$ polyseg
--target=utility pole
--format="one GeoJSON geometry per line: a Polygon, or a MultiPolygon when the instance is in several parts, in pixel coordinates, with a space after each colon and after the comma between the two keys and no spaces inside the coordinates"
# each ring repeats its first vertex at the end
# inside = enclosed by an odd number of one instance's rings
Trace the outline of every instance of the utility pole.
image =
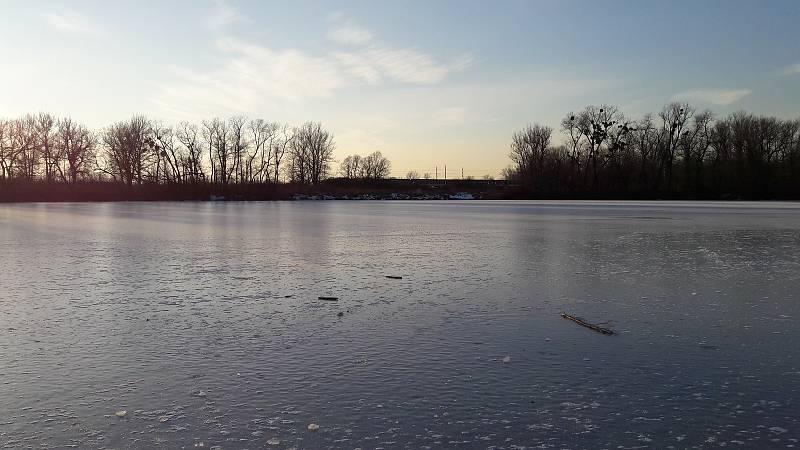
{"type": "Polygon", "coordinates": [[[464,177],[464,173],[463,168],[462,166],[461,173],[461,178],[463,181],[464,177]]]}
{"type": "Polygon", "coordinates": [[[444,168],[444,180],[447,180],[447,167],[445,163],[444,168]]]}

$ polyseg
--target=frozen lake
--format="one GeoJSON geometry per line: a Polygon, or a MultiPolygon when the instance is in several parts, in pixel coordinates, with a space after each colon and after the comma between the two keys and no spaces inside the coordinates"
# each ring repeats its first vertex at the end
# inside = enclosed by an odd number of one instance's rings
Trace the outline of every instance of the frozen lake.
{"type": "Polygon", "coordinates": [[[131,203],[121,204],[0,204],[0,448],[289,448],[589,448],[676,447],[789,448],[800,445],[800,326],[800,205],[791,203],[555,202],[436,202],[131,203]],[[559,317],[563,310],[617,330],[607,337],[559,317]],[[319,301],[319,296],[339,296],[339,302],[319,301]]]}

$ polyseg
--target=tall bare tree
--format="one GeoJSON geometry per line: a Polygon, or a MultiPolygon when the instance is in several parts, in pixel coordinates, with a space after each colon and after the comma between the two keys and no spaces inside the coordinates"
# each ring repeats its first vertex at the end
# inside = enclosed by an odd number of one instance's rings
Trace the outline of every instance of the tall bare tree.
{"type": "Polygon", "coordinates": [[[274,172],[273,173],[275,183],[278,183],[281,172],[282,164],[284,157],[293,144],[295,139],[296,134],[295,129],[286,124],[280,126],[273,142],[271,150],[273,155],[274,172]]]}
{"type": "Polygon", "coordinates": [[[236,116],[229,119],[228,124],[230,142],[229,147],[232,158],[232,166],[229,176],[236,182],[243,183],[250,181],[246,176],[246,162],[249,145],[247,138],[247,129],[246,131],[247,118],[243,116],[236,116]]]}
{"type": "Polygon", "coordinates": [[[16,161],[15,150],[12,144],[13,142],[12,136],[13,132],[13,121],[6,119],[0,118],[0,179],[5,180],[12,178],[14,161],[16,161]]]}
{"type": "Polygon", "coordinates": [[[128,185],[139,184],[143,182],[146,168],[153,149],[153,141],[150,136],[151,126],[149,119],[143,116],[135,116],[131,119],[113,124],[102,133],[101,138],[104,148],[103,159],[98,165],[99,170],[111,176],[116,180],[128,185]]]}
{"type": "Polygon", "coordinates": [[[76,183],[80,177],[88,175],[91,162],[95,159],[95,138],[91,132],[84,126],[76,123],[70,118],[64,118],[58,121],[58,131],[55,139],[57,148],[63,164],[59,165],[59,173],[62,179],[71,183],[76,183]],[[60,167],[65,165],[65,170],[60,167]]]}
{"type": "Polygon", "coordinates": [[[40,112],[34,119],[34,123],[36,144],[44,167],[44,180],[49,182],[54,181],[59,163],[59,154],[56,148],[55,143],[56,127],[57,121],[51,114],[40,112]]]}
{"type": "Polygon", "coordinates": [[[271,177],[270,168],[273,164],[273,153],[272,149],[275,142],[279,127],[278,123],[267,122],[262,119],[256,119],[249,122],[248,127],[250,134],[252,151],[249,152],[246,162],[246,175],[247,181],[251,183],[256,182],[271,181],[271,177]]]}
{"type": "Polygon", "coordinates": [[[234,152],[231,148],[230,143],[230,130],[226,121],[218,118],[203,122],[203,136],[208,149],[212,176],[212,182],[228,185],[231,177],[235,169],[234,152]]]}
{"type": "Polygon", "coordinates": [[[377,151],[361,159],[358,169],[359,178],[370,179],[382,179],[388,177],[390,173],[391,167],[391,162],[378,151],[377,151]]]}
{"type": "Polygon", "coordinates": [[[11,146],[15,149],[17,177],[30,181],[35,179],[40,162],[40,155],[39,142],[37,130],[36,115],[28,114],[14,121],[14,125],[12,131],[12,142],[11,146]]]}
{"type": "Polygon", "coordinates": [[[534,184],[538,189],[543,186],[541,180],[543,172],[546,153],[550,145],[551,136],[553,131],[550,127],[537,124],[532,124],[520,131],[515,133],[512,137],[511,148],[509,156],[514,164],[516,172],[528,182],[534,184]]]}
{"type": "Polygon", "coordinates": [[[178,124],[176,131],[176,137],[183,147],[184,151],[180,163],[183,168],[184,180],[195,184],[205,180],[205,172],[203,168],[203,148],[199,131],[197,125],[185,121],[178,124]]]}
{"type": "Polygon", "coordinates": [[[152,121],[150,136],[154,160],[151,169],[151,178],[158,182],[162,180],[167,183],[179,183],[183,181],[182,162],[183,157],[180,146],[174,128],[166,125],[159,121],[152,121]]]}
{"type": "Polygon", "coordinates": [[[308,183],[316,185],[326,178],[329,172],[335,146],[333,136],[317,122],[307,122],[298,128],[291,146],[291,176],[294,181],[300,183],[308,183]]]}
{"type": "Polygon", "coordinates": [[[694,110],[686,103],[673,102],[665,106],[659,114],[662,122],[662,159],[661,157],[662,168],[666,181],[666,186],[668,191],[672,191],[673,173],[673,169],[679,140],[689,120],[694,115],[694,110]]]}

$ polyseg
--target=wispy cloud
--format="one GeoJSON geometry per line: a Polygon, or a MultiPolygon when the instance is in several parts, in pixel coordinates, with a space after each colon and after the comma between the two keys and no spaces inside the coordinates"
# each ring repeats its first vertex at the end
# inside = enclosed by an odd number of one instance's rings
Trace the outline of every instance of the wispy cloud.
{"type": "Polygon", "coordinates": [[[800,75],[800,63],[799,63],[788,66],[784,69],[782,73],[786,76],[800,75]]]}
{"type": "Polygon", "coordinates": [[[226,57],[220,68],[209,72],[198,72],[178,67],[170,68],[177,82],[162,87],[160,94],[153,101],[169,112],[179,113],[178,107],[187,107],[205,113],[228,113],[255,110],[262,101],[292,101],[327,97],[346,83],[339,72],[325,58],[315,57],[294,49],[278,51],[230,38],[223,38],[216,42],[217,47],[226,57]]]}
{"type": "Polygon", "coordinates": [[[207,27],[212,30],[217,31],[221,30],[228,26],[237,22],[244,21],[244,17],[224,0],[214,0],[214,7],[207,16],[205,22],[207,27]]]}
{"type": "Polygon", "coordinates": [[[377,84],[385,79],[412,84],[431,84],[441,82],[450,74],[465,69],[471,64],[472,58],[468,56],[458,58],[449,63],[442,63],[435,60],[432,56],[413,49],[379,47],[375,46],[356,52],[338,52],[333,55],[351,75],[370,84],[377,84]]]}
{"type": "Polygon", "coordinates": [[[327,37],[338,44],[361,45],[357,50],[339,51],[332,54],[338,63],[352,76],[365,82],[374,85],[386,80],[415,84],[428,84],[440,82],[449,74],[469,67],[473,61],[471,55],[465,55],[448,63],[439,62],[432,56],[413,48],[397,48],[373,43],[373,32],[344,18],[342,14],[337,12],[327,19],[333,26],[327,37]]]}
{"type": "Polygon", "coordinates": [[[337,52],[333,54],[336,62],[351,76],[371,85],[378,85],[382,80],[382,74],[378,67],[371,63],[369,58],[359,53],[351,53],[337,52]]]}
{"type": "Polygon", "coordinates": [[[373,37],[372,33],[368,30],[352,23],[348,23],[337,26],[328,32],[328,38],[335,42],[342,44],[365,44],[370,42],[373,37]]]}
{"type": "Polygon", "coordinates": [[[751,93],[752,91],[748,89],[696,89],[679,93],[673,96],[672,100],[694,100],[721,106],[727,106],[740,100],[751,93]]]}
{"type": "MultiPolygon", "coordinates": [[[[441,62],[431,55],[412,48],[395,48],[373,44],[357,48],[316,55],[300,49],[276,49],[229,37],[216,40],[216,47],[222,57],[216,68],[205,71],[196,71],[174,66],[169,70],[175,78],[174,82],[163,86],[156,98],[151,99],[167,112],[180,115],[180,109],[186,105],[195,105],[190,109],[223,112],[243,112],[265,103],[279,101],[293,102],[330,97],[342,88],[363,85],[378,85],[388,82],[411,84],[433,84],[441,82],[449,75],[469,67],[472,62],[471,56],[463,56],[448,62],[441,62]]],[[[349,44],[371,40],[373,35],[366,29],[349,29],[347,37],[333,41],[349,44]]],[[[335,18],[336,23],[341,23],[341,18],[335,18]]]]}
{"type": "Polygon", "coordinates": [[[77,34],[99,34],[100,29],[88,19],[85,15],[73,12],[67,13],[49,13],[44,16],[45,20],[51,28],[59,32],[77,34]]]}

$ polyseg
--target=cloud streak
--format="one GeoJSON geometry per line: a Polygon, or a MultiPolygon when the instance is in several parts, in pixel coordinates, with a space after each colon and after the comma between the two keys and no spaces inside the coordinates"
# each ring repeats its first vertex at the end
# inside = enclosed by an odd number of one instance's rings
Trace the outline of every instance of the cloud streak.
{"type": "Polygon", "coordinates": [[[679,93],[673,96],[672,100],[694,100],[721,106],[727,106],[740,100],[753,92],[748,89],[696,89],[679,93]]]}
{"type": "Polygon", "coordinates": [[[782,71],[783,75],[788,76],[800,75],[800,63],[799,63],[788,66],[782,71]]]}
{"type": "Polygon", "coordinates": [[[358,52],[338,52],[333,55],[349,74],[366,82],[374,85],[386,80],[412,84],[431,84],[443,81],[446,77],[454,72],[463,70],[471,65],[472,57],[464,56],[449,63],[440,63],[431,56],[413,49],[399,49],[374,46],[358,52]]]}
{"type": "Polygon", "coordinates": [[[240,14],[224,0],[215,0],[214,3],[215,7],[207,16],[205,22],[206,27],[214,31],[219,31],[232,24],[243,21],[246,19],[240,14]]]}
{"type": "Polygon", "coordinates": [[[48,13],[44,17],[49,27],[58,32],[69,34],[82,34],[93,35],[101,33],[99,28],[95,25],[84,15],[74,12],[67,13],[48,13]]]}
{"type": "MultiPolygon", "coordinates": [[[[197,105],[191,109],[219,112],[238,112],[251,111],[260,104],[271,102],[299,102],[308,100],[329,98],[341,89],[367,85],[375,86],[387,83],[426,85],[440,83],[453,73],[464,70],[472,64],[472,58],[468,55],[443,63],[431,55],[412,48],[396,48],[368,43],[374,38],[368,30],[350,25],[335,27],[328,36],[333,42],[349,46],[357,44],[362,46],[315,55],[296,48],[276,49],[231,37],[220,38],[214,43],[221,56],[215,69],[199,71],[178,67],[169,68],[175,81],[162,87],[159,93],[152,101],[168,112],[178,115],[186,105],[197,105]]],[[[227,17],[239,16],[234,10],[221,15],[227,17]]],[[[220,20],[216,24],[229,23],[232,19],[220,20]]]]}
{"type": "Polygon", "coordinates": [[[328,34],[328,38],[333,41],[342,44],[350,44],[357,45],[369,43],[373,37],[372,33],[368,30],[353,24],[344,24],[346,25],[339,26],[331,30],[328,34]]]}
{"type": "Polygon", "coordinates": [[[293,49],[277,51],[231,38],[223,38],[216,41],[217,48],[225,55],[224,63],[218,69],[207,72],[199,72],[180,67],[169,68],[177,82],[162,87],[158,96],[151,100],[166,111],[175,115],[186,116],[181,108],[189,107],[198,114],[213,113],[231,113],[256,110],[261,103],[279,101],[292,102],[315,98],[325,98],[344,85],[341,74],[331,67],[325,58],[315,57],[293,49]]]}

